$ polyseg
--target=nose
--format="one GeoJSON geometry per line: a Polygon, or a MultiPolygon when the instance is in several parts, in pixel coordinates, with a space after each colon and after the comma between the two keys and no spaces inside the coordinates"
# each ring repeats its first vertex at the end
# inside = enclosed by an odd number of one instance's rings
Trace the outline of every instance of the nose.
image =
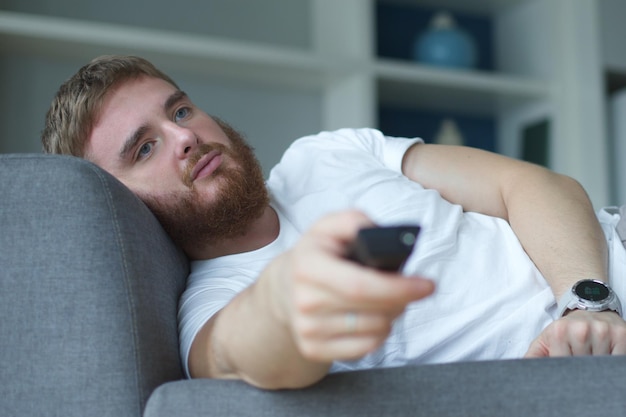
{"type": "Polygon", "coordinates": [[[175,145],[175,152],[177,157],[181,159],[187,158],[193,151],[199,142],[198,138],[194,132],[190,129],[179,125],[175,123],[168,124],[168,132],[170,137],[175,145]]]}

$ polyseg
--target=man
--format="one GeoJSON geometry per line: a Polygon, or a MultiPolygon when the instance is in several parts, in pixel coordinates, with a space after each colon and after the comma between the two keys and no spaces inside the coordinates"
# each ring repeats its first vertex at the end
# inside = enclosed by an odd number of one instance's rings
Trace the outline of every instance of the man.
{"type": "Polygon", "coordinates": [[[254,154],[232,127],[198,109],[173,81],[146,61],[135,57],[102,57],[87,65],[61,86],[48,113],[43,138],[45,151],[83,156],[116,176],[150,207],[173,238],[194,262],[180,310],[181,354],[190,377],[239,378],[262,388],[295,388],[310,385],[331,371],[459,360],[598,354],[626,354],[626,324],[611,305],[602,311],[585,311],[566,305],[559,313],[554,300],[570,297],[573,284],[587,278],[608,282],[606,241],[586,194],[575,181],[537,166],[474,149],[423,144],[418,140],[388,138],[371,129],[326,132],[296,141],[271,174],[266,186],[254,154]],[[363,267],[345,259],[347,246],[361,227],[410,221],[422,223],[423,233],[403,275],[363,267]]]}

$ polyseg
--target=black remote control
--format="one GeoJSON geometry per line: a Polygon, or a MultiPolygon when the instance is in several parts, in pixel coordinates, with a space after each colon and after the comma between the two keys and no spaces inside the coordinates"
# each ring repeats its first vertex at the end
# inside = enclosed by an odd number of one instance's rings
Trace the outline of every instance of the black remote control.
{"type": "Polygon", "coordinates": [[[359,231],[357,237],[349,246],[347,258],[363,265],[368,266],[387,271],[397,271],[401,268],[413,249],[420,231],[420,227],[416,225],[403,225],[401,226],[364,228],[359,231]]]}

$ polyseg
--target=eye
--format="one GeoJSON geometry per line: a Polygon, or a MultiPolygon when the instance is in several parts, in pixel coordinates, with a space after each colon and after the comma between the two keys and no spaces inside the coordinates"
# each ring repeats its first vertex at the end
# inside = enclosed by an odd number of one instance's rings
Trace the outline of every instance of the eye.
{"type": "Polygon", "coordinates": [[[174,119],[177,122],[181,120],[186,118],[190,113],[191,111],[189,107],[181,107],[175,112],[174,119]]]}
{"type": "Polygon", "coordinates": [[[151,142],[145,142],[138,150],[137,155],[137,159],[140,160],[145,158],[151,154],[153,149],[154,144],[151,142]]]}

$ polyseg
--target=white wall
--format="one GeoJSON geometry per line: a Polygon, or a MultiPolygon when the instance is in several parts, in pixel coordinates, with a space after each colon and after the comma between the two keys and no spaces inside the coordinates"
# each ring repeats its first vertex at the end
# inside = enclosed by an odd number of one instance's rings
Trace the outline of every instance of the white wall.
{"type": "Polygon", "coordinates": [[[605,67],[614,70],[626,71],[626,45],[624,41],[626,38],[626,1],[622,0],[600,0],[600,23],[601,37],[603,49],[603,59],[605,67]]]}

